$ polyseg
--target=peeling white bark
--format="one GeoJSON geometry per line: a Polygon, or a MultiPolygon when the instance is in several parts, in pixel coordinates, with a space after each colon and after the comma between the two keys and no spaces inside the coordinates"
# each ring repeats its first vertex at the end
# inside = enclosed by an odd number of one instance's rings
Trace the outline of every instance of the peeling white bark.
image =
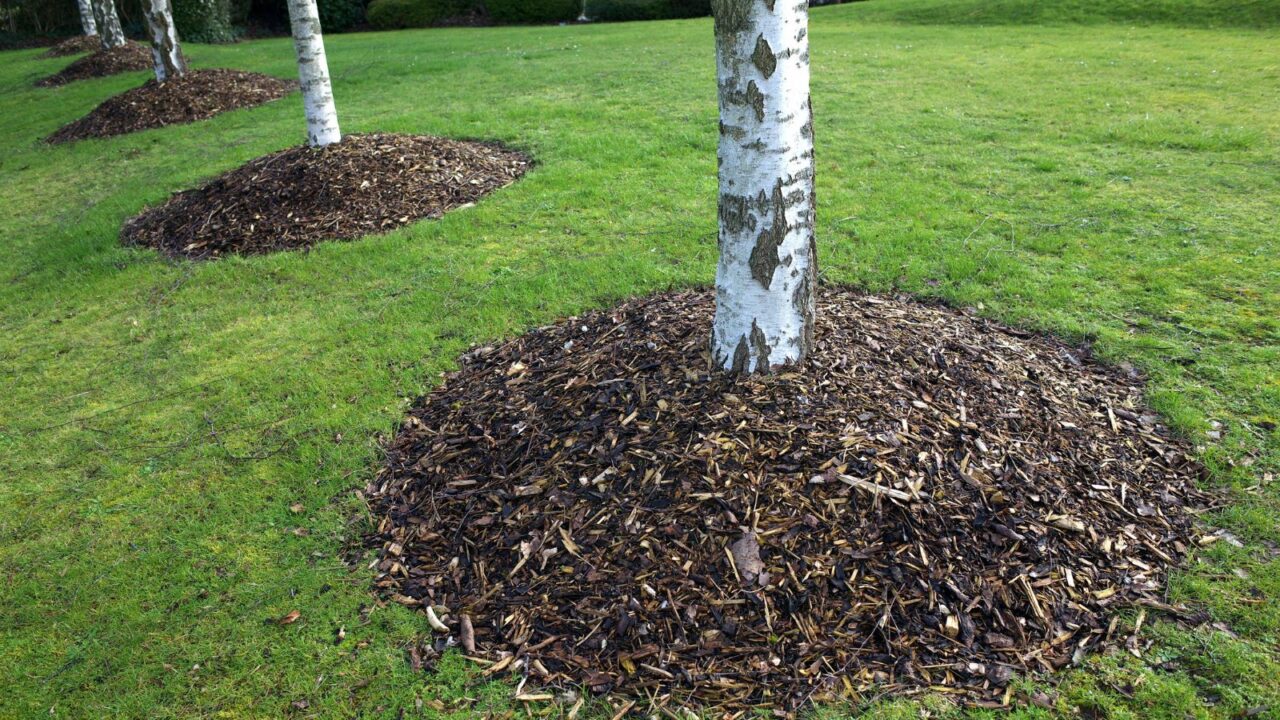
{"type": "Polygon", "coordinates": [[[96,26],[100,34],[103,49],[110,49],[122,46],[126,43],[126,38],[123,32],[115,5],[113,0],[92,0],[93,12],[96,26]]]}
{"type": "Polygon", "coordinates": [[[711,345],[713,362],[730,372],[768,372],[784,364],[802,361],[812,346],[816,276],[816,252],[814,242],[814,168],[806,0],[713,0],[720,116],[719,163],[719,259],[716,278],[716,310],[711,345]]]}
{"type": "Polygon", "coordinates": [[[287,0],[298,65],[307,125],[308,144],[314,147],[320,147],[339,141],[341,138],[328,70],[317,7],[315,0],[287,0]]]}
{"type": "Polygon", "coordinates": [[[156,78],[158,82],[182,76],[186,71],[185,61],[182,56],[175,25],[173,21],[169,0],[144,0],[143,11],[152,36],[152,52],[156,78]]]}
{"type": "Polygon", "coordinates": [[[91,0],[77,0],[78,7],[81,21],[83,34],[88,37],[97,36],[98,32],[91,0]]]}

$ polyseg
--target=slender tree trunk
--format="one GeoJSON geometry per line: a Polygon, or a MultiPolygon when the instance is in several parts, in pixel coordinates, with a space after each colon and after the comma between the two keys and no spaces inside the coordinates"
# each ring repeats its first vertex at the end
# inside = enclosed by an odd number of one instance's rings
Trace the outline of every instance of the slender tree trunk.
{"type": "Polygon", "coordinates": [[[320,147],[339,141],[341,138],[328,70],[317,7],[315,0],[287,0],[298,65],[306,118],[308,142],[312,147],[320,147]]]}
{"type": "Polygon", "coordinates": [[[143,11],[152,36],[152,50],[156,80],[162,83],[169,79],[180,77],[185,74],[186,68],[173,19],[169,0],[144,0],[143,11]]]}
{"type": "Polygon", "coordinates": [[[716,280],[716,310],[710,350],[716,366],[732,372],[768,372],[782,365],[801,361],[812,347],[816,277],[816,252],[814,238],[814,173],[812,113],[810,103],[806,0],[712,0],[715,23],[720,126],[719,151],[719,258],[716,280]]]}
{"type": "Polygon", "coordinates": [[[98,35],[97,24],[94,17],[93,6],[91,0],[77,0],[78,7],[82,26],[83,34],[89,37],[98,35]]]}
{"type": "Polygon", "coordinates": [[[110,49],[122,46],[126,43],[126,38],[123,32],[114,0],[92,0],[95,22],[100,34],[103,49],[110,49]]]}

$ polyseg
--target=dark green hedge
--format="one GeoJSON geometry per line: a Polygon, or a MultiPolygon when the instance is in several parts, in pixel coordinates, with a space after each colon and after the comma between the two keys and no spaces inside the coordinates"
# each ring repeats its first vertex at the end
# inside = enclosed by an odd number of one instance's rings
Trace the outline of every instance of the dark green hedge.
{"type": "Polygon", "coordinates": [[[239,34],[232,20],[232,0],[173,0],[172,5],[174,20],[180,40],[195,42],[216,43],[233,41],[239,34]]]}
{"type": "Polygon", "coordinates": [[[586,0],[586,14],[591,20],[609,22],[647,20],[696,17],[710,15],[710,0],[586,0]]]}
{"type": "MultiPolygon", "coordinates": [[[[181,39],[196,42],[226,42],[237,36],[237,26],[243,19],[236,20],[235,12],[247,13],[248,0],[172,0],[174,19],[181,39]]],[[[71,0],[0,0],[0,14],[13,14],[14,36],[53,37],[80,34],[80,24],[77,5],[71,0]]],[[[141,0],[115,0],[123,28],[131,36],[141,38],[145,36],[144,21],[141,9],[141,0]]]]}
{"type": "Polygon", "coordinates": [[[549,23],[574,21],[579,15],[581,10],[581,0],[484,0],[483,5],[493,22],[503,24],[549,23]]]}
{"type": "Polygon", "coordinates": [[[378,30],[428,27],[457,16],[462,15],[473,9],[474,3],[467,0],[373,0],[367,11],[369,25],[378,30]]]}
{"type": "Polygon", "coordinates": [[[318,10],[323,32],[341,32],[353,29],[365,22],[366,16],[365,0],[318,0],[318,10]]]}

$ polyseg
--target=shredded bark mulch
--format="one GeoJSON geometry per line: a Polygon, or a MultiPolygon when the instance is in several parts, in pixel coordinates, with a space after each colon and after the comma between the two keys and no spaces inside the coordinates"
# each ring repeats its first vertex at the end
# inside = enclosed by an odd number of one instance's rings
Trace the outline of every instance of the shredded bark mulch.
{"type": "Polygon", "coordinates": [[[232,253],[254,254],[308,247],[324,240],[349,239],[392,230],[421,218],[435,218],[452,209],[469,204],[521,177],[531,162],[524,154],[493,143],[393,134],[348,135],[339,142],[322,148],[296,147],[258,158],[199,187],[173,196],[170,200],[127,221],[121,233],[124,243],[152,247],[176,257],[203,259],[232,253]]]}
{"type": "Polygon", "coordinates": [[[622,693],[652,704],[691,702],[733,711],[756,707],[790,713],[807,701],[935,688],[979,705],[1003,702],[1013,674],[1061,668],[1115,638],[1114,610],[1139,603],[1169,609],[1158,600],[1166,573],[1195,543],[1194,514],[1209,498],[1194,488],[1203,470],[1142,404],[1142,386],[1136,375],[1100,365],[1083,350],[951,309],[827,288],[819,295],[817,346],[806,366],[771,377],[708,376],[707,344],[714,305],[709,291],[670,293],[583,315],[462,356],[461,367],[413,409],[389,449],[387,466],[366,490],[377,523],[378,586],[388,599],[419,609],[438,633],[417,655],[425,661],[455,642],[493,674],[516,671],[527,676],[521,687],[570,686],[622,693]]]}
{"type": "Polygon", "coordinates": [[[122,46],[106,50],[99,50],[89,55],[76,60],[60,71],[37,82],[38,87],[56,87],[78,80],[109,76],[125,72],[154,69],[150,48],[132,41],[122,46]]]}
{"type": "Polygon", "coordinates": [[[101,48],[101,39],[97,36],[87,36],[82,35],[65,39],[47,49],[41,56],[45,58],[63,57],[94,52],[101,48]]]}
{"type": "Polygon", "coordinates": [[[46,139],[49,143],[62,143],[88,138],[104,138],[142,130],[199,121],[230,110],[252,107],[281,98],[296,87],[296,83],[261,74],[225,69],[192,70],[182,76],[160,84],[152,79],[143,85],[107,99],[87,115],[61,128],[46,139]]]}

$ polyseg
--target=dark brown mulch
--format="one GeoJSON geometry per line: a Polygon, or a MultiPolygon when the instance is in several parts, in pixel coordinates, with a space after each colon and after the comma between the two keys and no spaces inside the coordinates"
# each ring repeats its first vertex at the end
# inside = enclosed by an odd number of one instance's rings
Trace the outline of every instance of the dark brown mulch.
{"type": "Polygon", "coordinates": [[[95,52],[101,48],[101,39],[97,36],[89,36],[82,35],[65,39],[47,49],[41,56],[45,58],[63,57],[95,52]]]}
{"type": "Polygon", "coordinates": [[[107,50],[99,50],[89,55],[76,60],[60,71],[37,82],[38,87],[56,87],[78,80],[109,76],[125,72],[154,69],[150,48],[135,42],[129,42],[125,45],[107,50]]]}
{"type": "Polygon", "coordinates": [[[1166,571],[1195,544],[1194,513],[1208,499],[1194,488],[1203,470],[1143,405],[1140,381],[1054,339],[1010,329],[956,310],[830,288],[819,295],[817,349],[805,368],[766,378],[708,377],[706,348],[713,308],[709,291],[670,293],[583,315],[462,356],[461,368],[412,410],[366,496],[378,522],[378,586],[388,599],[432,613],[445,625],[426,654],[457,641],[493,673],[515,669],[529,677],[525,687],[577,685],[675,704],[689,701],[733,710],[755,705],[788,712],[808,700],[936,687],[978,704],[997,704],[1013,674],[1060,668],[1114,638],[1110,622],[1115,609],[1145,602],[1157,607],[1166,571]]]}
{"type": "Polygon", "coordinates": [[[530,161],[525,155],[497,144],[412,135],[373,134],[345,136],[340,142],[322,148],[296,147],[258,158],[197,188],[179,193],[163,204],[129,220],[121,231],[124,243],[153,247],[176,257],[209,258],[231,253],[254,254],[308,247],[320,241],[353,238],[389,231],[418,219],[438,217],[447,211],[472,202],[515,181],[527,170],[530,161]]]}
{"type": "Polygon", "coordinates": [[[282,97],[296,87],[296,83],[261,74],[226,69],[193,70],[182,76],[159,84],[153,78],[143,85],[107,99],[87,115],[61,128],[46,139],[49,143],[60,143],[89,138],[104,138],[142,130],[199,121],[230,110],[257,106],[282,97]]]}

